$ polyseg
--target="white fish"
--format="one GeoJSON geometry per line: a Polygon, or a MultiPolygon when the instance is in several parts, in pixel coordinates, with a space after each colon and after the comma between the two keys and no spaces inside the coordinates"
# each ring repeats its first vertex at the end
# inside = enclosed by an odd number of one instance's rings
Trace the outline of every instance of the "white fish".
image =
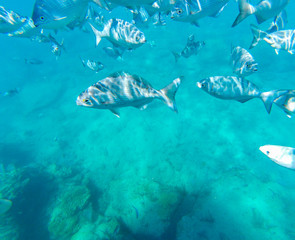
{"type": "Polygon", "coordinates": [[[295,52],[295,30],[283,30],[274,32],[269,34],[259,29],[254,25],[251,25],[251,29],[253,34],[253,40],[251,44],[250,49],[254,47],[258,44],[259,41],[263,40],[272,46],[275,50],[276,54],[280,54],[279,53],[280,50],[284,50],[290,53],[290,54],[294,54],[295,52]]]}
{"type": "Polygon", "coordinates": [[[263,102],[268,113],[270,113],[274,100],[288,91],[284,90],[276,90],[265,92],[260,91],[256,85],[243,78],[232,76],[213,76],[215,77],[210,77],[197,82],[197,86],[211,95],[217,98],[228,100],[235,100],[242,103],[246,102],[254,98],[260,98],[263,102]]]}
{"type": "Polygon", "coordinates": [[[10,209],[12,205],[12,201],[5,199],[0,199],[0,215],[4,214],[5,213],[10,209]]]}
{"type": "Polygon", "coordinates": [[[110,20],[106,22],[104,26],[103,31],[98,31],[95,27],[90,24],[91,27],[96,37],[96,45],[98,45],[101,40],[101,38],[105,38],[114,44],[114,46],[119,46],[126,49],[134,49],[144,44],[146,41],[144,33],[139,30],[136,26],[126,21],[119,19],[110,19],[110,20]]]}
{"type": "Polygon", "coordinates": [[[239,46],[232,48],[231,57],[231,59],[233,71],[236,74],[241,77],[244,77],[249,75],[255,72],[257,72],[258,68],[258,64],[254,59],[252,55],[245,49],[239,46]]]}
{"type": "Polygon", "coordinates": [[[275,145],[266,145],[260,147],[259,150],[267,156],[273,161],[278,164],[284,167],[291,169],[295,169],[295,148],[288,147],[275,145]]]}
{"type": "Polygon", "coordinates": [[[255,6],[250,3],[249,4],[249,0],[238,0],[239,4],[239,14],[234,22],[232,26],[233,27],[237,25],[247,17],[253,14],[255,15],[258,23],[259,24],[269,19],[278,15],[285,7],[289,2],[289,0],[262,0],[256,5],[255,6]]]}
{"type": "Polygon", "coordinates": [[[276,99],[275,99],[274,103],[282,109],[283,109],[286,114],[290,119],[293,113],[294,115],[295,111],[295,90],[289,90],[288,92],[282,95],[276,99]]]}

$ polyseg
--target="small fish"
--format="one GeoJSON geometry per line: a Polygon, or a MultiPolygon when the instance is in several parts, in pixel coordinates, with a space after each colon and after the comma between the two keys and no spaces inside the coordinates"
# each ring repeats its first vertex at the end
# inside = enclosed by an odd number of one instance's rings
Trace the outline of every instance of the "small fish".
{"type": "Polygon", "coordinates": [[[286,90],[275,90],[267,92],[261,92],[256,85],[243,78],[232,76],[226,76],[228,77],[220,76],[213,76],[215,77],[210,77],[197,82],[197,86],[209,94],[217,98],[228,100],[235,100],[242,103],[246,102],[254,98],[260,98],[263,102],[268,113],[270,113],[272,105],[275,99],[287,92],[286,90]]]}
{"type": "Polygon", "coordinates": [[[40,0],[36,0],[33,11],[32,18],[36,26],[40,26],[44,29],[55,29],[53,30],[63,29],[75,22],[81,20],[81,16],[84,17],[88,7],[88,2],[94,2],[98,4],[100,2],[97,0],[40,0]]]}
{"type": "Polygon", "coordinates": [[[276,16],[282,11],[289,2],[289,0],[262,0],[256,5],[255,6],[251,4],[248,0],[238,0],[239,6],[239,14],[235,20],[232,26],[233,27],[237,25],[247,17],[253,14],[254,14],[257,20],[258,24],[260,24],[267,20],[276,16]]]}
{"type": "Polygon", "coordinates": [[[108,55],[113,58],[117,59],[118,60],[123,60],[122,56],[125,50],[125,49],[114,47],[104,47],[103,49],[106,53],[108,55]]]}
{"type": "Polygon", "coordinates": [[[152,0],[108,0],[108,2],[112,3],[117,5],[126,7],[130,9],[134,9],[136,10],[138,6],[147,5],[152,5],[158,1],[152,0]]]}
{"type": "Polygon", "coordinates": [[[187,40],[187,43],[185,47],[180,53],[172,52],[175,58],[176,63],[180,57],[188,58],[193,55],[197,55],[200,50],[201,49],[205,46],[205,42],[203,41],[195,41],[194,35],[190,35],[187,40]]]}
{"type": "Polygon", "coordinates": [[[231,59],[233,71],[236,74],[240,77],[244,77],[249,75],[255,72],[257,72],[258,68],[258,64],[254,59],[252,55],[245,49],[241,47],[237,46],[238,47],[232,48],[231,57],[231,59]]]}
{"type": "MultiPolygon", "coordinates": [[[[61,46],[54,43],[51,45],[51,51],[56,57],[57,60],[61,55],[62,50],[61,46]]],[[[63,45],[63,42],[62,43],[63,45]]]]}
{"type": "Polygon", "coordinates": [[[288,21],[287,18],[287,14],[285,10],[283,9],[280,14],[276,16],[270,26],[266,32],[269,34],[277,31],[284,30],[288,21]]]}
{"type": "Polygon", "coordinates": [[[149,103],[156,99],[160,99],[171,109],[176,112],[177,112],[175,101],[175,95],[181,82],[182,78],[178,78],[161,90],[156,90],[144,79],[138,76],[123,72],[119,72],[99,81],[95,84],[91,86],[83,92],[77,97],[76,104],[84,107],[102,109],[108,109],[118,117],[120,116],[118,109],[119,108],[131,106],[141,109],[145,109],[149,103]]]}
{"type": "Polygon", "coordinates": [[[283,109],[286,114],[290,119],[293,113],[294,115],[295,111],[295,90],[289,90],[287,93],[282,95],[276,99],[275,99],[274,103],[282,109],[283,109]]]}
{"type": "Polygon", "coordinates": [[[12,201],[10,200],[4,199],[0,199],[0,215],[4,214],[5,213],[10,209],[12,205],[12,201]]]}
{"type": "Polygon", "coordinates": [[[105,38],[115,45],[115,46],[119,46],[126,49],[134,49],[143,45],[146,41],[144,33],[139,30],[136,26],[126,21],[119,19],[110,19],[104,26],[103,31],[99,31],[90,24],[91,27],[96,37],[96,45],[98,45],[101,40],[101,38],[105,38]]]}
{"type": "Polygon", "coordinates": [[[194,25],[199,26],[198,21],[200,19],[208,16],[212,17],[216,17],[223,11],[224,7],[228,4],[229,0],[177,0],[174,5],[172,10],[171,11],[171,17],[173,20],[192,23],[194,25]]]}
{"type": "Polygon", "coordinates": [[[0,6],[0,33],[8,33],[13,32],[20,28],[26,23],[27,19],[28,18],[23,17],[12,11],[7,11],[4,7],[0,6]]]}
{"type": "Polygon", "coordinates": [[[290,54],[294,54],[295,52],[295,30],[283,30],[275,32],[269,34],[259,29],[254,25],[251,25],[251,28],[253,36],[253,40],[251,44],[250,49],[254,47],[258,44],[259,41],[263,40],[272,46],[275,50],[276,54],[280,54],[279,53],[280,50],[284,50],[290,53],[290,54]]]}
{"type": "Polygon", "coordinates": [[[25,59],[25,63],[27,64],[38,65],[43,64],[43,61],[39,59],[35,58],[31,58],[29,59],[25,59]]]}
{"type": "Polygon", "coordinates": [[[278,164],[284,167],[291,169],[295,169],[295,148],[288,147],[275,145],[263,145],[258,149],[273,161],[278,164]]]}
{"type": "Polygon", "coordinates": [[[88,59],[89,60],[84,60],[81,58],[80,58],[82,63],[84,67],[87,67],[92,70],[96,72],[97,73],[103,69],[104,69],[104,65],[101,62],[97,61],[90,60],[88,59]]]}
{"type": "Polygon", "coordinates": [[[19,93],[20,92],[20,88],[15,88],[4,92],[0,92],[0,96],[1,95],[5,97],[11,97],[19,93]]]}

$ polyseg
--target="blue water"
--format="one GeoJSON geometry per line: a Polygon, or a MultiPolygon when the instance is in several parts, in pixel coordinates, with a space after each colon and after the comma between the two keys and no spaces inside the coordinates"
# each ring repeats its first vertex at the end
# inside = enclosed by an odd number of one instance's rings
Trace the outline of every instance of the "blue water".
{"type": "MultiPolygon", "coordinates": [[[[64,40],[66,50],[58,60],[50,51],[50,45],[0,34],[0,92],[20,87],[21,92],[13,97],[0,97],[0,197],[12,200],[13,206],[6,214],[0,217],[0,240],[51,240],[142,239],[184,240],[188,239],[231,240],[286,240],[295,238],[294,224],[295,220],[295,172],[275,164],[259,151],[260,146],[270,144],[295,147],[294,118],[288,119],[279,107],[274,106],[269,116],[259,98],[243,104],[214,98],[196,87],[196,82],[206,77],[218,75],[232,75],[230,60],[231,44],[248,48],[252,40],[249,24],[257,22],[252,15],[235,28],[230,27],[238,13],[237,2],[231,1],[218,18],[205,18],[199,21],[201,28],[188,24],[173,21],[167,18],[167,26],[143,28],[148,41],[154,41],[155,45],[146,44],[134,51],[124,53],[122,62],[115,60],[106,55],[102,48],[111,44],[104,38],[96,49],[94,33],[84,33],[79,30],[58,32],[55,36],[58,41],[64,40]],[[121,109],[121,119],[116,118],[110,111],[83,108],[75,105],[76,97],[90,85],[121,69],[143,77],[159,90],[179,76],[186,77],[175,97],[179,114],[174,113],[161,102],[155,100],[144,112],[134,108],[121,109]],[[205,41],[206,45],[197,56],[175,62],[171,51],[180,51],[185,46],[188,34],[194,34],[197,40],[205,41]],[[106,68],[97,74],[82,66],[79,56],[102,61],[106,68]],[[44,62],[40,65],[25,64],[25,59],[37,58],[44,62]]],[[[266,42],[261,42],[251,52],[259,64],[259,71],[247,78],[264,90],[281,89],[294,89],[295,57],[283,51],[278,55],[266,42]]],[[[2,0],[1,5],[24,16],[31,16],[34,1],[2,0]]],[[[295,3],[291,1],[286,8],[288,15],[288,28],[292,29],[295,25],[295,3]]],[[[129,21],[133,18],[127,10],[119,8],[105,17],[118,16],[129,21]]],[[[260,27],[268,28],[269,20],[260,27]]]]}

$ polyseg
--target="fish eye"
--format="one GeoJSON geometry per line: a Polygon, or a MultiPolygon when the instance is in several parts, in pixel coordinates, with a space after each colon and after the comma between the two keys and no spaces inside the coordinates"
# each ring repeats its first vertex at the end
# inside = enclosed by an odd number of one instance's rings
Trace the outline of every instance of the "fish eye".
{"type": "Polygon", "coordinates": [[[136,37],[137,42],[138,41],[140,40],[140,36],[138,34],[136,37]]]}
{"type": "Polygon", "coordinates": [[[177,14],[182,14],[182,9],[178,9],[176,10],[177,14]]]}
{"type": "Polygon", "coordinates": [[[201,85],[202,88],[205,88],[206,86],[205,82],[204,84],[203,82],[201,85]]]}
{"type": "Polygon", "coordinates": [[[85,103],[88,103],[91,102],[87,99],[83,99],[84,104],[85,103]]]}
{"type": "Polygon", "coordinates": [[[45,17],[44,16],[40,16],[40,20],[43,21],[45,20],[45,17]]]}
{"type": "Polygon", "coordinates": [[[268,151],[266,151],[266,153],[268,156],[270,152],[268,151]]]}

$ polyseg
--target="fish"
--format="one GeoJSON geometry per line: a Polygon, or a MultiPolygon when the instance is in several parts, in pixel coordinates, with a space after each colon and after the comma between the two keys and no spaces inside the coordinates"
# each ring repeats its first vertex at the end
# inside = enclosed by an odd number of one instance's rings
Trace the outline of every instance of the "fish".
{"type": "Polygon", "coordinates": [[[284,30],[288,21],[287,18],[287,14],[285,10],[283,9],[280,14],[276,16],[270,26],[270,27],[265,31],[269,34],[277,31],[284,30]]]}
{"type": "Polygon", "coordinates": [[[82,63],[84,67],[87,67],[92,70],[96,72],[97,73],[103,69],[104,69],[104,65],[101,62],[97,61],[90,60],[88,59],[89,60],[84,60],[81,58],[80,58],[82,63]]]}
{"type": "Polygon", "coordinates": [[[268,34],[268,33],[261,30],[259,28],[252,24],[251,27],[252,32],[253,36],[253,40],[250,46],[250,50],[251,49],[257,45],[261,40],[263,40],[272,46],[275,50],[276,54],[280,54],[279,53],[280,50],[284,50],[290,53],[290,54],[294,54],[295,52],[295,34],[295,30],[289,29],[291,30],[282,30],[278,31],[268,34]]]}
{"type": "Polygon", "coordinates": [[[205,42],[203,41],[195,41],[195,39],[194,35],[190,35],[187,40],[187,43],[183,50],[180,53],[172,52],[173,56],[174,55],[176,63],[180,57],[188,58],[193,55],[197,55],[200,50],[205,46],[205,42]]]}
{"type": "Polygon", "coordinates": [[[35,58],[33,58],[27,59],[26,57],[25,62],[27,64],[38,65],[43,64],[43,61],[39,59],[35,58]]]}
{"type": "Polygon", "coordinates": [[[260,91],[257,86],[253,83],[249,81],[244,78],[233,76],[214,76],[212,77],[206,78],[198,82],[197,81],[197,86],[209,94],[217,98],[228,100],[235,100],[241,103],[246,102],[254,98],[260,98],[263,102],[268,113],[270,113],[274,100],[287,92],[287,90],[276,90],[265,92],[260,91]]]}
{"type": "Polygon", "coordinates": [[[57,45],[56,43],[52,43],[51,47],[51,51],[56,57],[57,60],[61,55],[63,46],[63,42],[62,41],[61,45],[57,45]]]}
{"type": "Polygon", "coordinates": [[[239,14],[232,25],[232,27],[234,27],[244,20],[247,17],[253,14],[254,14],[258,23],[259,24],[260,24],[269,19],[278,15],[286,6],[289,2],[291,0],[262,0],[256,5],[255,6],[250,3],[249,4],[249,0],[238,0],[239,6],[239,14]]]}
{"type": "Polygon", "coordinates": [[[274,162],[286,168],[293,169],[294,171],[295,167],[295,148],[283,146],[273,145],[263,145],[265,146],[260,146],[259,150],[272,160],[274,162]]]}
{"type": "Polygon", "coordinates": [[[232,48],[231,55],[231,59],[233,71],[236,74],[240,77],[244,77],[253,74],[253,73],[258,71],[258,64],[254,59],[252,55],[245,49],[239,46],[232,48]]]}
{"type": "Polygon", "coordinates": [[[274,103],[282,109],[288,115],[286,116],[290,118],[293,116],[291,115],[295,113],[295,90],[289,90],[287,93],[282,95],[276,99],[275,99],[274,103]]]}
{"type": "Polygon", "coordinates": [[[11,89],[4,92],[0,92],[0,96],[1,95],[5,97],[11,97],[15,95],[19,94],[19,93],[21,89],[19,88],[13,88],[15,89],[11,89]]]}
{"type": "Polygon", "coordinates": [[[12,205],[12,201],[10,200],[4,199],[0,199],[0,215],[4,214],[5,213],[10,209],[12,205]]]}
{"type": "Polygon", "coordinates": [[[13,32],[20,28],[26,23],[27,19],[26,17],[23,17],[16,13],[15,12],[6,10],[3,6],[0,6],[0,33],[8,33],[13,32]]]}
{"type": "Polygon", "coordinates": [[[199,26],[198,21],[200,19],[208,16],[212,17],[216,17],[223,11],[224,7],[228,4],[229,0],[177,0],[174,5],[171,11],[171,18],[174,20],[184,22],[189,22],[196,26],[199,26]]]}
{"type": "Polygon", "coordinates": [[[24,24],[19,28],[16,31],[8,33],[8,36],[12,37],[27,38],[31,39],[42,34],[42,31],[40,27],[36,27],[32,19],[31,18],[27,18],[24,24]]]}
{"type": "Polygon", "coordinates": [[[182,76],[174,80],[166,87],[160,90],[154,89],[151,84],[141,77],[124,72],[117,72],[99,81],[88,88],[77,97],[76,103],[78,106],[82,106],[90,108],[103,109],[108,109],[118,117],[120,117],[119,108],[126,107],[134,107],[142,110],[146,108],[150,102],[151,102],[155,99],[161,99],[172,111],[178,112],[175,101],[175,95],[183,78],[182,76]]]}
{"type": "Polygon", "coordinates": [[[44,29],[52,29],[56,30],[61,29],[66,29],[67,25],[72,26],[73,23],[81,21],[81,16],[85,16],[87,12],[88,7],[88,3],[93,2],[99,5],[99,0],[36,0],[33,10],[32,16],[35,26],[40,26],[44,29]]]}
{"type": "Polygon", "coordinates": [[[113,47],[104,47],[103,49],[106,53],[108,55],[113,58],[117,59],[118,60],[123,60],[122,56],[125,50],[125,49],[113,47]]]}
{"type": "Polygon", "coordinates": [[[102,31],[98,31],[93,25],[89,23],[96,37],[96,46],[100,43],[101,39],[101,38],[105,38],[111,42],[114,46],[119,46],[123,48],[131,50],[139,47],[143,45],[146,41],[146,39],[144,33],[139,30],[136,26],[126,21],[119,19],[117,19],[113,18],[106,22],[102,31]]]}

